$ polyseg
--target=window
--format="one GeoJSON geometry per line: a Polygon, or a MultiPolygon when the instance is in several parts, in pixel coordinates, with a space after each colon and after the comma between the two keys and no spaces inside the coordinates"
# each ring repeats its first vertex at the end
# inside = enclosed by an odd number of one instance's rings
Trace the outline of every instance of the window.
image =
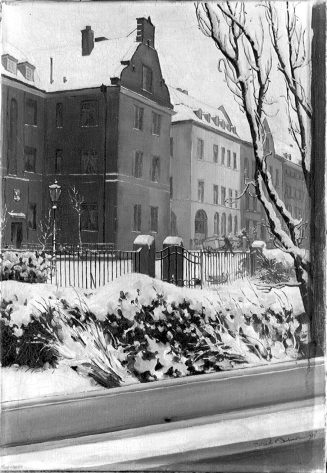
{"type": "Polygon", "coordinates": [[[233,207],[233,193],[232,189],[229,189],[229,206],[232,207],[233,207]]]}
{"type": "Polygon", "coordinates": [[[249,178],[249,162],[248,158],[245,158],[244,161],[244,176],[245,178],[249,178]]]}
{"type": "Polygon", "coordinates": [[[225,236],[226,234],[226,214],[224,213],[222,214],[221,223],[221,232],[222,236],[225,236]]]}
{"type": "Polygon", "coordinates": [[[279,186],[279,171],[277,168],[275,171],[275,187],[278,188],[279,186]]]}
{"type": "Polygon", "coordinates": [[[61,149],[57,149],[55,154],[55,158],[54,169],[55,174],[60,174],[62,171],[63,153],[63,150],[61,149]]]}
{"type": "Polygon", "coordinates": [[[158,232],[158,207],[152,207],[151,205],[150,222],[150,231],[153,232],[158,232]]]}
{"type": "Polygon", "coordinates": [[[30,81],[34,81],[34,70],[31,68],[27,66],[26,65],[25,74],[26,79],[30,81]]]}
{"type": "Polygon", "coordinates": [[[225,165],[225,149],[226,148],[222,147],[221,152],[221,164],[224,165],[225,165]]]}
{"type": "Polygon", "coordinates": [[[173,236],[177,236],[178,232],[177,231],[177,219],[176,215],[172,210],[171,213],[171,235],[173,236]]]}
{"type": "Polygon", "coordinates": [[[161,127],[161,115],[158,114],[154,112],[152,112],[152,134],[155,135],[159,136],[160,135],[161,127]]]}
{"type": "Polygon", "coordinates": [[[173,137],[170,137],[170,156],[173,157],[174,155],[174,142],[173,137]]]}
{"type": "Polygon", "coordinates": [[[143,174],[143,154],[141,151],[137,151],[135,152],[134,161],[133,172],[133,176],[137,178],[141,178],[143,174]]]}
{"type": "Polygon", "coordinates": [[[200,202],[204,202],[204,182],[203,180],[199,180],[198,183],[198,201],[200,202]]]}
{"type": "Polygon", "coordinates": [[[198,138],[197,141],[197,159],[202,160],[203,160],[204,154],[204,141],[202,139],[198,138]]]}
{"type": "Polygon", "coordinates": [[[173,177],[170,177],[170,199],[174,198],[173,197],[173,177]]]}
{"type": "Polygon", "coordinates": [[[237,235],[238,231],[238,221],[237,216],[234,216],[234,235],[237,235]]]}
{"type": "Polygon", "coordinates": [[[28,210],[28,215],[27,220],[28,228],[32,230],[36,230],[36,204],[34,203],[29,203],[28,210]]]}
{"type": "Polygon", "coordinates": [[[237,157],[236,153],[233,153],[233,169],[237,169],[237,157]]]}
{"type": "Polygon", "coordinates": [[[81,172],[84,174],[96,174],[98,171],[98,156],[96,151],[94,150],[87,150],[82,152],[81,172]]]}
{"type": "Polygon", "coordinates": [[[253,221],[253,235],[256,239],[257,233],[257,221],[253,221]]]}
{"type": "Polygon", "coordinates": [[[141,205],[139,204],[135,204],[133,208],[133,231],[136,231],[140,232],[141,230],[141,205]]]}
{"type": "Polygon", "coordinates": [[[152,159],[151,176],[151,180],[154,182],[159,182],[160,176],[160,158],[157,156],[153,156],[152,159]]]}
{"type": "Polygon", "coordinates": [[[94,231],[98,231],[98,207],[96,203],[82,203],[81,225],[81,230],[94,231]]]}
{"type": "Polygon", "coordinates": [[[98,124],[98,105],[97,101],[87,100],[89,101],[83,101],[81,104],[81,113],[80,117],[81,127],[90,127],[97,126],[98,124]]]}
{"type": "Polygon", "coordinates": [[[36,149],[34,148],[29,147],[25,147],[24,152],[24,156],[25,160],[24,165],[24,171],[27,172],[35,172],[36,166],[36,149]]]}
{"type": "Polygon", "coordinates": [[[18,108],[16,99],[12,98],[10,104],[9,130],[8,145],[8,157],[7,155],[8,163],[8,169],[10,174],[17,174],[17,128],[18,112],[18,108]]]}
{"type": "Polygon", "coordinates": [[[37,125],[37,103],[35,100],[27,99],[25,105],[25,124],[30,125],[37,125]]]}
{"type": "Polygon", "coordinates": [[[213,161],[214,163],[218,163],[218,145],[214,144],[213,147],[213,161]]]}
{"type": "Polygon", "coordinates": [[[222,186],[221,189],[221,205],[226,205],[226,188],[222,186]]]}
{"type": "Polygon", "coordinates": [[[235,208],[238,208],[238,192],[236,189],[235,194],[235,202],[234,205],[235,203],[235,208]]]}
{"type": "Polygon", "coordinates": [[[61,103],[57,103],[56,106],[56,127],[58,128],[62,128],[63,126],[63,104],[61,103]]]}
{"type": "Polygon", "coordinates": [[[231,151],[229,150],[227,150],[227,167],[231,167],[231,151]]]}
{"type": "Polygon", "coordinates": [[[143,90],[144,90],[151,93],[152,91],[152,70],[148,67],[144,65],[143,64],[142,73],[142,86],[143,90]]]}
{"type": "Polygon", "coordinates": [[[257,211],[257,197],[255,196],[253,196],[253,211],[257,211]]]}
{"type": "Polygon", "coordinates": [[[219,213],[216,212],[214,216],[214,233],[215,235],[219,235],[219,213]]]}
{"type": "Polygon", "coordinates": [[[245,210],[250,210],[250,201],[248,192],[246,192],[245,195],[245,210]]]}
{"type": "Polygon", "coordinates": [[[207,216],[205,211],[201,209],[196,212],[195,219],[195,234],[200,234],[202,238],[206,238],[207,234],[207,216]]]}
{"type": "Polygon", "coordinates": [[[134,128],[139,130],[143,130],[143,122],[144,112],[144,108],[135,105],[134,118],[134,128]]]}
{"type": "Polygon", "coordinates": [[[2,55],[2,64],[6,70],[16,75],[17,73],[17,64],[18,60],[13,57],[6,54],[7,55],[2,55]]]}
{"type": "Polygon", "coordinates": [[[228,234],[231,234],[232,232],[232,215],[229,215],[228,218],[228,234]]]}
{"type": "Polygon", "coordinates": [[[218,185],[213,185],[213,203],[217,205],[218,203],[218,185]]]}

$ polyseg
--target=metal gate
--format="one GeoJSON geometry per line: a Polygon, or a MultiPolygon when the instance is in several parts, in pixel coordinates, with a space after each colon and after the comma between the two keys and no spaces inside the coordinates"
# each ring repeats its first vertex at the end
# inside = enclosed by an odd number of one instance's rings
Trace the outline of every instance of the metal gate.
{"type": "Polygon", "coordinates": [[[191,252],[180,246],[169,246],[161,250],[156,252],[156,277],[166,282],[172,283],[178,286],[184,286],[189,287],[202,286],[202,276],[201,271],[202,267],[201,260],[201,255],[196,252],[191,252]]]}

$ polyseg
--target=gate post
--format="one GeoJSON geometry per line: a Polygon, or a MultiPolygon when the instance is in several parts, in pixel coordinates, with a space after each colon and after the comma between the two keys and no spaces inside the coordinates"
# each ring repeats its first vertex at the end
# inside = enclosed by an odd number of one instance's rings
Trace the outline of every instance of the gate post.
{"type": "Polygon", "coordinates": [[[167,256],[162,260],[163,268],[163,280],[170,282],[174,282],[175,285],[180,286],[184,286],[184,263],[183,246],[183,242],[182,238],[174,236],[167,236],[163,243],[163,250],[167,249],[167,256]]]}
{"type": "Polygon", "coordinates": [[[250,258],[251,272],[251,276],[253,276],[257,270],[258,268],[258,254],[262,254],[263,250],[266,246],[265,242],[257,240],[252,243],[252,244],[250,248],[250,258]]]}
{"type": "Polygon", "coordinates": [[[155,240],[153,236],[149,235],[138,235],[135,239],[133,245],[133,251],[140,250],[139,258],[135,258],[135,264],[134,271],[140,273],[145,274],[151,277],[155,278],[155,240]]]}

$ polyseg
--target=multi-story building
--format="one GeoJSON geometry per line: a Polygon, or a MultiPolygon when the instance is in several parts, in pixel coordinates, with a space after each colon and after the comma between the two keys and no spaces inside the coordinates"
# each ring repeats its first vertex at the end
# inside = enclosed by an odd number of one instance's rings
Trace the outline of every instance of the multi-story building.
{"type": "Polygon", "coordinates": [[[240,140],[237,134],[235,126],[223,107],[215,108],[204,103],[190,96],[186,90],[170,88],[170,93],[176,114],[172,117],[171,138],[171,233],[179,235],[183,240],[185,247],[192,248],[200,246],[206,241],[213,241],[219,237],[238,233],[240,226],[240,203],[238,199],[240,188],[240,140]]]}
{"type": "MultiPolygon", "coordinates": [[[[46,214],[49,206],[48,186],[56,180],[62,187],[62,194],[58,206],[59,240],[63,242],[78,242],[78,213],[74,211],[71,199],[72,187],[76,189],[82,201],[81,206],[80,231],[83,242],[111,242],[122,248],[130,248],[137,234],[148,233],[155,235],[158,245],[162,242],[170,225],[169,194],[169,164],[170,128],[172,108],[168,89],[162,76],[158,55],[155,46],[155,29],[150,19],[138,18],[136,41],[132,36],[108,41],[102,37],[97,39],[89,25],[82,32],[82,48],[75,42],[70,49],[53,55],[50,59],[48,80],[43,78],[42,84],[33,84],[33,78],[19,75],[5,67],[3,73],[3,79],[12,91],[23,88],[26,94],[18,99],[18,117],[26,110],[31,124],[21,123],[24,147],[28,147],[25,160],[29,181],[34,181],[39,174],[39,184],[43,183],[43,193],[39,188],[28,207],[35,217],[31,225],[26,211],[16,212],[21,220],[23,242],[37,241],[36,234],[31,238],[28,228],[33,224],[37,229],[39,219],[46,214]],[[33,118],[27,90],[42,98],[38,103],[37,119],[33,118]],[[31,136],[38,140],[38,146],[34,145],[31,136]]],[[[18,208],[12,197],[14,193],[7,187],[3,197],[8,209],[18,208]]],[[[19,176],[8,165],[4,170],[3,177],[6,182],[16,181],[19,176]]],[[[3,117],[9,113],[7,95],[3,95],[3,117]]],[[[7,231],[4,240],[17,243],[7,231]]],[[[11,162],[11,155],[7,153],[6,142],[3,155],[11,162]]],[[[12,126],[10,120],[6,120],[7,128],[12,126]]]]}

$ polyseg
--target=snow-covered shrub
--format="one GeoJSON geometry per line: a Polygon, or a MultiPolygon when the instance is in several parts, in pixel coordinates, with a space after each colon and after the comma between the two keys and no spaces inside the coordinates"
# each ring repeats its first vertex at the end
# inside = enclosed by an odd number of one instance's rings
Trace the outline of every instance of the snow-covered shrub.
{"type": "Polygon", "coordinates": [[[14,280],[31,283],[43,283],[47,281],[51,270],[51,256],[45,253],[32,252],[16,253],[11,251],[7,251],[1,254],[0,265],[1,280],[14,280]]]}
{"type": "Polygon", "coordinates": [[[267,283],[271,283],[276,284],[289,281],[292,275],[292,268],[284,264],[280,261],[278,261],[274,258],[269,258],[261,252],[257,252],[258,266],[259,266],[257,276],[258,274],[259,279],[267,283]]]}

